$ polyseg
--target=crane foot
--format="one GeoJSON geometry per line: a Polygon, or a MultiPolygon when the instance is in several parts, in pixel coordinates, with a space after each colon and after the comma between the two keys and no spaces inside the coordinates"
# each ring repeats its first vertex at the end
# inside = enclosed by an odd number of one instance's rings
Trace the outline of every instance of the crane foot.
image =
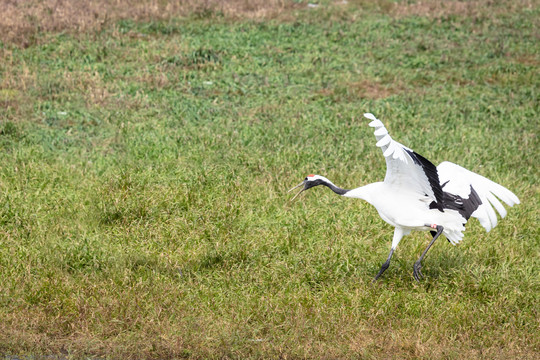
{"type": "Polygon", "coordinates": [[[389,266],[394,250],[394,248],[391,248],[391,250],[387,259],[382,265],[380,270],[373,280],[372,279],[372,283],[376,282],[379,277],[386,271],[389,266]]]}
{"type": "Polygon", "coordinates": [[[413,275],[415,279],[415,280],[419,282],[423,277],[423,276],[421,272],[421,268],[422,266],[420,261],[418,261],[414,263],[413,270],[413,275]]]}
{"type": "Polygon", "coordinates": [[[382,266],[380,270],[373,280],[372,279],[372,283],[376,282],[379,278],[386,270],[389,266],[390,261],[388,259],[382,266]]]}

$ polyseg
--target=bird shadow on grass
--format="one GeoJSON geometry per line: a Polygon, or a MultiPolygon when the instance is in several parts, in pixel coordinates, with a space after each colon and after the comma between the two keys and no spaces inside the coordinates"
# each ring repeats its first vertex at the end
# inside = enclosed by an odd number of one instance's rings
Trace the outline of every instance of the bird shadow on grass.
{"type": "MultiPolygon", "coordinates": [[[[446,282],[450,281],[459,274],[461,268],[464,272],[468,265],[469,256],[459,251],[446,251],[449,249],[444,249],[437,253],[430,254],[423,260],[421,270],[424,277],[418,282],[414,280],[413,273],[413,265],[417,258],[406,255],[399,257],[394,257],[389,268],[379,280],[372,283],[381,285],[386,283],[405,284],[410,284],[411,287],[422,286],[429,288],[436,284],[439,280],[446,282]]],[[[382,262],[370,265],[364,272],[366,276],[375,276],[382,262]]]]}

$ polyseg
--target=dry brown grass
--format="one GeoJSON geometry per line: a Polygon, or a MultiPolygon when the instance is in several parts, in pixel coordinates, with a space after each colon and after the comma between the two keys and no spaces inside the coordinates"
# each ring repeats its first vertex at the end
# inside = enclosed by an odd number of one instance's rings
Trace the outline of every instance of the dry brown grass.
{"type": "MultiPolygon", "coordinates": [[[[522,344],[510,341],[503,346],[495,344],[485,348],[475,348],[473,342],[465,338],[460,338],[459,340],[426,338],[422,336],[421,331],[415,332],[392,330],[392,326],[389,324],[380,328],[366,327],[353,336],[349,344],[351,351],[357,354],[377,354],[376,358],[393,359],[446,359],[461,358],[501,360],[506,359],[534,359],[536,355],[521,348],[522,344]]],[[[419,328],[426,328],[432,325],[425,323],[420,323],[419,328]]]]}
{"type": "Polygon", "coordinates": [[[37,33],[44,31],[85,31],[99,29],[108,23],[121,19],[145,20],[156,19],[165,19],[177,16],[185,16],[189,14],[199,14],[208,15],[214,13],[221,13],[226,17],[261,19],[274,17],[285,11],[301,5],[289,0],[181,0],[166,1],[154,0],[117,0],[113,1],[103,0],[80,1],[76,0],[31,0],[27,1],[7,0],[0,2],[0,40],[17,44],[24,47],[32,44],[37,33]]]}
{"type": "Polygon", "coordinates": [[[485,9],[489,8],[492,15],[521,10],[525,8],[532,9],[534,6],[534,1],[530,0],[503,1],[489,0],[477,0],[467,1],[453,0],[449,1],[427,0],[422,0],[414,2],[403,2],[395,4],[392,8],[390,12],[393,16],[399,17],[412,16],[418,16],[434,18],[439,18],[451,15],[456,15],[477,16],[482,13],[485,14],[485,9]]]}
{"type": "Polygon", "coordinates": [[[0,107],[6,109],[5,115],[7,119],[23,118],[28,116],[28,112],[24,113],[22,109],[19,105],[28,101],[27,90],[36,86],[37,82],[37,74],[25,64],[16,64],[13,59],[12,51],[4,48],[0,50],[0,60],[1,64],[0,69],[5,72],[0,77],[0,107]]]}
{"type": "MultiPolygon", "coordinates": [[[[266,19],[280,17],[291,20],[291,9],[306,8],[306,2],[301,3],[288,0],[176,0],[169,1],[161,0],[91,0],[87,1],[69,0],[30,0],[26,1],[10,0],[2,0],[0,4],[0,40],[26,47],[34,43],[37,34],[41,32],[57,31],[80,32],[98,30],[110,23],[122,19],[131,19],[136,21],[149,20],[161,20],[189,15],[210,16],[217,13],[232,19],[266,19]]],[[[329,5],[340,5],[335,8],[336,15],[347,18],[348,7],[343,5],[356,3],[373,11],[380,11],[395,17],[418,16],[437,18],[453,15],[477,16],[489,7],[491,15],[518,11],[524,9],[532,9],[535,5],[534,0],[498,1],[493,0],[449,1],[426,0],[413,2],[404,1],[395,3],[388,0],[350,0],[349,2],[337,1],[329,5]]]]}

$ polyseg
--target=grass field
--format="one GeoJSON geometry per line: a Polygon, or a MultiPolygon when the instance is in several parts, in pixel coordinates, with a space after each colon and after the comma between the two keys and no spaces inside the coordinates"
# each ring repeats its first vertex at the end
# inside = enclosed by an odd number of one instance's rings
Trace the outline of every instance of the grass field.
{"type": "MultiPolygon", "coordinates": [[[[308,7],[306,2],[276,2],[261,15],[243,1],[236,7],[212,6],[156,15],[160,11],[132,12],[146,7],[144,1],[114,4],[134,11],[94,15],[99,26],[80,26],[75,13],[60,25],[37,22],[44,19],[12,7],[27,22],[4,33],[0,46],[0,280],[0,355],[61,355],[79,359],[281,358],[286,359],[463,359],[536,359],[540,358],[539,106],[540,64],[539,7],[531,1],[480,1],[463,2],[321,1],[317,7],[308,7]],[[475,219],[468,224],[463,243],[455,247],[443,240],[436,243],[424,261],[424,280],[418,284],[412,277],[412,266],[430,239],[429,233],[414,233],[403,239],[388,270],[376,285],[370,282],[388,255],[393,231],[368,203],[338,197],[327,189],[315,188],[293,203],[286,191],[311,173],[324,175],[342,187],[351,188],[384,179],[385,164],[363,112],[372,112],[384,122],[394,138],[436,163],[448,159],[510,188],[522,200],[488,235],[475,219]]],[[[102,1],[87,2],[99,9],[102,1]]]]}

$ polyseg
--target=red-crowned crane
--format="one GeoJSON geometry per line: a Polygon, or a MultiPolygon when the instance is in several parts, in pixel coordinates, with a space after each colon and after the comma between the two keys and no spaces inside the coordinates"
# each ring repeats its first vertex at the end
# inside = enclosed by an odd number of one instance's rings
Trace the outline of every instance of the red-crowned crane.
{"type": "Polygon", "coordinates": [[[303,186],[300,192],[294,196],[292,201],[303,191],[319,185],[324,185],[339,195],[347,197],[363,199],[374,206],[383,220],[395,228],[390,253],[374,280],[378,279],[389,266],[393,254],[403,236],[408,234],[413,230],[425,231],[430,230],[433,238],[413,267],[413,276],[418,281],[422,278],[421,262],[432,245],[441,234],[445,235],[449,242],[455,245],[463,239],[464,225],[471,216],[477,218],[488,233],[498,223],[494,207],[503,219],[508,213],[497,197],[510,206],[521,203],[516,195],[504,187],[484,177],[453,163],[445,161],[437,167],[424,157],[392,139],[382,122],[369,113],[363,116],[371,120],[369,126],[375,128],[374,134],[377,140],[376,146],[381,149],[386,160],[387,169],[384,181],[370,184],[351,190],[342,189],[323,176],[317,175],[308,175],[303,182],[290,190],[303,186]]]}

